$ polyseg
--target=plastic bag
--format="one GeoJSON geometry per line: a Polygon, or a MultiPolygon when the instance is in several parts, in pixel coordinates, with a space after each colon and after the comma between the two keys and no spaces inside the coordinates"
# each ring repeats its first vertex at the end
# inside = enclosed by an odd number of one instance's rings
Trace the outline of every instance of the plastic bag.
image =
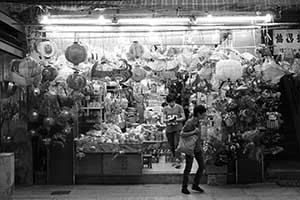
{"type": "Polygon", "coordinates": [[[240,62],[239,62],[235,60],[220,60],[216,65],[216,78],[219,80],[227,81],[229,79],[232,81],[236,81],[236,80],[241,78],[243,74],[243,68],[240,62]]]}
{"type": "Polygon", "coordinates": [[[184,153],[188,155],[194,155],[194,151],[198,137],[197,135],[191,135],[193,136],[185,137],[180,137],[178,145],[176,150],[179,152],[184,153]]]}
{"type": "Polygon", "coordinates": [[[263,63],[262,68],[263,79],[266,81],[271,81],[271,83],[275,84],[279,82],[282,76],[286,75],[285,74],[284,70],[277,64],[276,64],[274,60],[269,60],[265,59],[267,60],[263,63]]]}

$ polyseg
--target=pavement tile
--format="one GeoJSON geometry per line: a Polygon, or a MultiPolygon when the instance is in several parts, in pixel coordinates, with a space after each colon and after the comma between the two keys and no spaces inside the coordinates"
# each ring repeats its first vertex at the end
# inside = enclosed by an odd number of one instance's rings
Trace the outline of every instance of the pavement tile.
{"type": "Polygon", "coordinates": [[[264,197],[260,196],[259,198],[258,196],[258,200],[276,200],[274,199],[279,200],[300,200],[300,196],[296,195],[277,195],[279,194],[271,196],[264,197]]]}

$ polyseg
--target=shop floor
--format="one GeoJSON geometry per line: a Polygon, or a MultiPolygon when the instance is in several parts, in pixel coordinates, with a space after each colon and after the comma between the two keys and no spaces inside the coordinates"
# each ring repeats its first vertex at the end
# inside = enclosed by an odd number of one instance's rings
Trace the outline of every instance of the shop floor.
{"type": "MultiPolygon", "coordinates": [[[[176,169],[173,165],[172,167],[172,163],[168,162],[167,163],[163,160],[165,159],[160,159],[159,163],[152,163],[152,168],[147,168],[145,165],[143,169],[143,174],[182,174],[184,170],[185,166],[185,161],[183,161],[180,168],[178,169],[176,169]]],[[[194,158],[193,166],[191,172],[191,174],[197,173],[196,172],[198,168],[198,165],[196,160],[194,158]]]]}

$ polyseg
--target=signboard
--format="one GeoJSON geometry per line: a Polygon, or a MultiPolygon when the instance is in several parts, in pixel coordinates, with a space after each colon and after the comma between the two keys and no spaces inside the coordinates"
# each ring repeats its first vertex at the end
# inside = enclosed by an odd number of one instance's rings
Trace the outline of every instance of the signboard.
{"type": "Polygon", "coordinates": [[[273,34],[274,54],[277,55],[282,52],[291,51],[294,53],[292,54],[300,53],[300,29],[292,29],[290,30],[275,30],[274,29],[273,34]]]}

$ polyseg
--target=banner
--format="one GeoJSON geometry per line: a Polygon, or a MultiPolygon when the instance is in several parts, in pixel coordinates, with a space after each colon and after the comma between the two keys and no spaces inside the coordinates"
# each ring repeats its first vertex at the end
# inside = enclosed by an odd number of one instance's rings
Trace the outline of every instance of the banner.
{"type": "Polygon", "coordinates": [[[293,54],[300,53],[300,29],[292,29],[290,30],[275,30],[274,29],[273,34],[274,54],[277,55],[281,52],[292,51],[293,54]]]}

